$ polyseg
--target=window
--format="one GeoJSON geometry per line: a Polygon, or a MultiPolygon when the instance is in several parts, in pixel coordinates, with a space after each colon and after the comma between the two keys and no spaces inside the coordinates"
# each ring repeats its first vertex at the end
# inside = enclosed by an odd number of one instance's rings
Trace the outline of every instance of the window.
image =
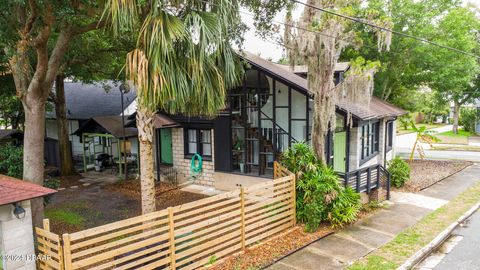
{"type": "Polygon", "coordinates": [[[393,134],[394,122],[392,121],[387,123],[387,151],[390,151],[392,149],[393,145],[393,134]]]}
{"type": "Polygon", "coordinates": [[[212,154],[211,130],[201,129],[185,129],[185,158],[189,158],[198,152],[203,158],[211,158],[212,154]]]}
{"type": "Polygon", "coordinates": [[[361,127],[361,161],[365,161],[369,159],[377,154],[379,150],[379,121],[374,123],[370,123],[366,124],[361,127]]]}

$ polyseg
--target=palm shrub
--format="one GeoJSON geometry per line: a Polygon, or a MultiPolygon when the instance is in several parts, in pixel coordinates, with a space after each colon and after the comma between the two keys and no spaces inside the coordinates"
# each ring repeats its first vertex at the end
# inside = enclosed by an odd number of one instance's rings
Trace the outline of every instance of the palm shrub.
{"type": "Polygon", "coordinates": [[[0,174],[2,174],[21,179],[23,174],[23,147],[19,146],[15,146],[14,144],[9,143],[0,145],[0,174]]]}
{"type": "Polygon", "coordinates": [[[334,227],[355,221],[361,208],[360,195],[356,193],[350,188],[345,189],[341,184],[338,177],[332,168],[324,166],[315,156],[312,148],[304,142],[295,144],[289,149],[282,154],[282,164],[292,172],[295,173],[297,178],[296,185],[297,196],[296,200],[297,220],[305,224],[306,231],[311,232],[315,231],[323,220],[331,223],[334,227]]]}
{"type": "Polygon", "coordinates": [[[391,184],[397,188],[401,187],[409,180],[410,176],[410,167],[407,162],[403,160],[398,157],[395,158],[388,162],[388,169],[387,169],[391,176],[391,184]]]}

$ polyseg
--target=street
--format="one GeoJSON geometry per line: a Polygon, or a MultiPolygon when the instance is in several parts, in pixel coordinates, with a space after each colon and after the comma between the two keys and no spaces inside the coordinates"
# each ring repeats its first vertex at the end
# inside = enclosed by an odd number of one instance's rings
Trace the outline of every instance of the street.
{"type": "Polygon", "coordinates": [[[480,230],[480,212],[477,210],[474,214],[452,232],[452,234],[447,241],[434,252],[418,265],[415,269],[426,270],[448,270],[452,269],[463,270],[475,270],[480,269],[480,258],[479,254],[480,240],[479,234],[480,230]]]}
{"type": "Polygon", "coordinates": [[[480,244],[480,212],[478,211],[467,220],[466,219],[465,225],[457,228],[453,233],[453,235],[458,235],[464,237],[442,260],[434,269],[439,270],[448,270],[452,269],[463,270],[469,270],[480,269],[480,258],[479,254],[480,244]]]}
{"type": "MultiPolygon", "coordinates": [[[[428,150],[430,145],[426,144],[422,144],[425,154],[428,159],[438,159],[461,160],[465,160],[475,162],[480,162],[480,152],[470,151],[441,150],[428,150]]],[[[396,155],[402,158],[409,158],[416,138],[416,133],[409,133],[411,134],[398,135],[396,139],[395,145],[396,155]]],[[[432,129],[431,130],[439,133],[447,131],[452,129],[451,125],[441,127],[432,129]]],[[[418,158],[418,152],[415,152],[415,157],[418,158]]]]}

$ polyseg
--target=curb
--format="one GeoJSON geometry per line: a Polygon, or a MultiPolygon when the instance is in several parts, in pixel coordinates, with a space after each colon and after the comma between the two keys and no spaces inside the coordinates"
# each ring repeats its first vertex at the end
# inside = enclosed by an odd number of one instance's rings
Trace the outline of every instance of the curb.
{"type": "Polygon", "coordinates": [[[431,241],[431,242],[418,251],[400,266],[396,270],[407,270],[411,269],[423,259],[430,254],[433,250],[437,248],[450,236],[452,232],[455,228],[469,217],[476,211],[480,208],[480,202],[472,207],[459,218],[451,224],[431,241]]]}

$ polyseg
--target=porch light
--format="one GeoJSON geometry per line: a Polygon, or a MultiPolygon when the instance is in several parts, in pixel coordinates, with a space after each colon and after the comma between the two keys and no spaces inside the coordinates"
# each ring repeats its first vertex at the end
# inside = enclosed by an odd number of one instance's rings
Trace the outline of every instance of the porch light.
{"type": "Polygon", "coordinates": [[[26,213],[25,209],[21,206],[19,202],[15,202],[17,203],[13,203],[14,208],[13,213],[17,219],[23,219],[25,217],[26,213]]]}

